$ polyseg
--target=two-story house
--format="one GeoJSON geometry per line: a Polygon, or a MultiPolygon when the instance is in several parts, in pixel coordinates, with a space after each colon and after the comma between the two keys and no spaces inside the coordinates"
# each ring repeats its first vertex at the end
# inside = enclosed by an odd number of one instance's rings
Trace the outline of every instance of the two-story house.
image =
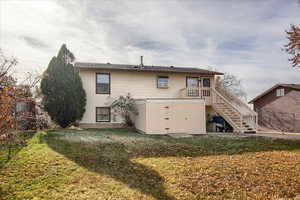
{"type": "Polygon", "coordinates": [[[138,65],[99,63],[88,63],[76,62],[75,66],[79,71],[87,97],[86,111],[81,121],[81,125],[87,127],[93,127],[116,126],[122,124],[122,118],[111,111],[110,104],[121,95],[126,96],[129,92],[131,97],[135,99],[139,114],[134,117],[135,126],[139,131],[152,134],[183,133],[201,134],[206,133],[207,116],[214,113],[222,116],[233,128],[235,132],[256,131],[256,113],[252,111],[244,103],[240,102],[236,104],[216,89],[215,84],[217,75],[221,75],[223,73],[196,68],[192,68],[168,66],[147,66],[142,64],[138,65]],[[249,111],[243,113],[243,109],[249,111]]]}

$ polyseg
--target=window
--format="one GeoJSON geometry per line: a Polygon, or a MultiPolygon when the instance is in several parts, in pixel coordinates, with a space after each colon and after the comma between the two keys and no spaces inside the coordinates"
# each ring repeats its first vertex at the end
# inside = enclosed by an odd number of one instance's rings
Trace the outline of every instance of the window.
{"type": "Polygon", "coordinates": [[[186,86],[187,96],[199,96],[200,92],[199,94],[199,78],[197,77],[186,77],[186,86]]]}
{"type": "Polygon", "coordinates": [[[110,94],[110,74],[106,73],[97,73],[96,76],[96,94],[110,94]]]}
{"type": "Polygon", "coordinates": [[[276,95],[277,97],[284,96],[284,88],[281,88],[276,90],[276,95]]]}
{"type": "Polygon", "coordinates": [[[157,88],[168,88],[168,87],[169,83],[168,85],[169,79],[170,78],[163,76],[159,76],[157,79],[157,88]]]}
{"type": "Polygon", "coordinates": [[[22,113],[29,112],[29,104],[26,102],[17,102],[16,105],[16,113],[18,114],[22,113]]]}
{"type": "Polygon", "coordinates": [[[96,122],[110,122],[110,119],[111,111],[110,107],[96,107],[96,122]]]}
{"type": "Polygon", "coordinates": [[[189,88],[198,88],[199,86],[199,78],[197,77],[187,77],[186,80],[186,86],[189,88]]]}
{"type": "Polygon", "coordinates": [[[210,87],[210,78],[203,78],[203,87],[210,87]]]}

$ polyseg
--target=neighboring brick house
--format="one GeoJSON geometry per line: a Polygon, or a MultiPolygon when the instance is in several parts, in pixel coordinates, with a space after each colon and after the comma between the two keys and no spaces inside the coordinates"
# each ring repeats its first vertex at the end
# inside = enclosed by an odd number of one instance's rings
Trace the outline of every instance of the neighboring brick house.
{"type": "Polygon", "coordinates": [[[248,103],[253,103],[254,107],[254,111],[258,112],[258,124],[265,127],[279,130],[295,132],[300,132],[300,84],[277,84],[253,99],[248,103]]]}

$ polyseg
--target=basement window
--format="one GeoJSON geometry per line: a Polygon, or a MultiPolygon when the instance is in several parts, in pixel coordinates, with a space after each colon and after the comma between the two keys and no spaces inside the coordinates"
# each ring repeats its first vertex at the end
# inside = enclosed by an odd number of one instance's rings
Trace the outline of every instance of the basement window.
{"type": "Polygon", "coordinates": [[[111,111],[110,107],[96,107],[96,122],[108,122],[112,121],[110,120],[111,116],[111,111]]]}
{"type": "Polygon", "coordinates": [[[284,88],[281,88],[276,90],[276,95],[277,97],[284,96],[284,94],[285,96],[284,91],[285,93],[284,88]]]}
{"type": "Polygon", "coordinates": [[[169,77],[165,76],[159,76],[157,79],[157,88],[168,88],[169,82],[169,77]]]}

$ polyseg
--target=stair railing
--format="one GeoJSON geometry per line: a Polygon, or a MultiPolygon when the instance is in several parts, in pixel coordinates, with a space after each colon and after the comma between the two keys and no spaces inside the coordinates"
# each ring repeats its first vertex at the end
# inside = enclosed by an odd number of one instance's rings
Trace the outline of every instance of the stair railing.
{"type": "Polygon", "coordinates": [[[256,130],[257,130],[258,127],[257,122],[257,114],[255,115],[243,115],[243,121],[247,123],[249,125],[256,130]]]}
{"type": "Polygon", "coordinates": [[[232,94],[228,89],[221,87],[217,87],[216,90],[218,90],[220,94],[224,93],[225,99],[227,95],[230,99],[231,97],[231,101],[237,104],[238,108],[242,114],[243,116],[243,121],[247,123],[249,125],[257,131],[258,125],[257,121],[258,117],[257,113],[254,111],[244,102],[235,95],[232,94]],[[247,110],[245,111],[247,112],[243,113],[243,109],[247,110]]]}
{"type": "MultiPolygon", "coordinates": [[[[236,124],[233,120],[231,120],[228,116],[226,120],[230,121],[233,126],[239,130],[237,131],[242,131],[243,123],[242,125],[243,119],[243,117],[241,112],[230,102],[214,88],[211,88],[212,94],[212,100],[213,104],[222,103],[224,103],[230,106],[238,115],[240,119],[240,124],[236,124]]],[[[221,112],[223,112],[222,110],[221,112]]]]}
{"type": "MultiPolygon", "coordinates": [[[[247,105],[237,97],[227,90],[228,89],[217,87],[219,88],[213,89],[214,93],[219,95],[221,98],[226,100],[225,102],[236,111],[240,114],[241,118],[241,124],[240,126],[242,131],[243,126],[242,122],[244,122],[246,123],[256,130],[258,126],[257,123],[257,113],[255,112],[247,105]]],[[[215,100],[213,98],[213,104],[215,100]]]]}
{"type": "Polygon", "coordinates": [[[237,105],[244,108],[250,113],[254,115],[258,114],[257,113],[251,109],[248,105],[235,95],[233,94],[227,89],[223,87],[216,87],[216,90],[222,95],[226,98],[226,97],[231,98],[231,101],[236,102],[237,105]]]}

